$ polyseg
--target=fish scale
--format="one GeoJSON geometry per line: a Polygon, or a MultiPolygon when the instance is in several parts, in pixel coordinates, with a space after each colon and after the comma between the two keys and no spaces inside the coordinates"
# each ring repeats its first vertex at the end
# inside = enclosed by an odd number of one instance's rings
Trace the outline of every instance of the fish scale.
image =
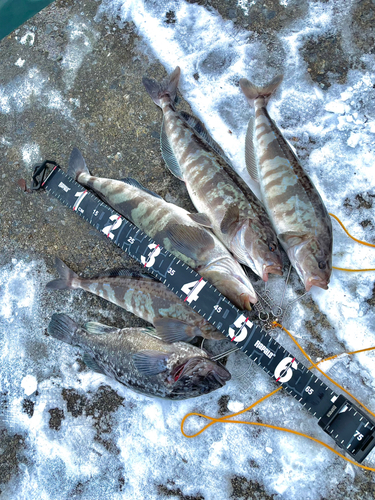
{"type": "Polygon", "coordinates": [[[220,241],[204,226],[211,223],[203,214],[190,214],[181,207],[167,202],[158,195],[148,190],[133,179],[116,180],[92,176],[88,170],[85,161],[78,149],[74,148],[70,156],[69,173],[82,185],[93,190],[122,215],[143,229],[149,236],[153,238],[179,258],[198,271],[213,284],[234,303],[244,309],[251,310],[250,303],[257,303],[257,296],[249,279],[239,264],[220,241]]]}
{"type": "Polygon", "coordinates": [[[282,81],[282,77],[276,77],[270,84],[262,88],[257,87],[246,79],[240,79],[240,86],[251,105],[255,107],[255,118],[250,118],[246,138],[246,163],[250,175],[259,185],[264,205],[275,229],[278,238],[304,284],[307,291],[314,285],[327,289],[332,269],[332,226],[328,212],[315,186],[304,171],[292,149],[282,135],[280,131],[269,115],[266,107],[269,99],[282,81]]]}
{"type": "Polygon", "coordinates": [[[266,212],[253,193],[233,170],[221,153],[220,149],[208,135],[203,124],[186,113],[177,113],[173,104],[176,93],[180,70],[178,66],[167,79],[161,83],[144,77],[143,82],[152,99],[163,110],[163,124],[161,138],[162,155],[172,173],[185,182],[190,198],[198,211],[207,215],[210,220],[212,229],[215,234],[240,263],[248,266],[266,282],[268,279],[268,273],[282,274],[282,266],[281,255],[277,246],[277,238],[266,212]]]}

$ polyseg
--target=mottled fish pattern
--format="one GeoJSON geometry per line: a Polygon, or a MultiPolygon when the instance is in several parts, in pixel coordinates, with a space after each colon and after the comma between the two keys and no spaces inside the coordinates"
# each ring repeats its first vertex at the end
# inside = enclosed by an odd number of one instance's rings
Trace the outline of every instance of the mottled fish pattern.
{"type": "Polygon", "coordinates": [[[88,322],[83,328],[78,326],[76,322],[64,314],[54,314],[48,326],[48,332],[51,336],[69,344],[80,347],[84,351],[83,360],[90,369],[113,378],[133,390],[147,396],[176,400],[180,400],[195,397],[206,394],[223,386],[231,377],[230,373],[222,366],[211,360],[206,352],[199,348],[183,342],[169,344],[162,341],[154,329],[134,328],[128,328],[120,329],[95,322],[88,322]]]}
{"type": "Polygon", "coordinates": [[[47,283],[46,288],[51,289],[83,289],[111,302],[145,320],[154,325],[163,339],[169,342],[192,339],[195,335],[210,339],[222,339],[226,337],[160,282],[150,278],[137,275],[124,269],[109,272],[93,278],[81,278],[60,259],[56,257],[55,264],[60,278],[47,283]]]}
{"type": "Polygon", "coordinates": [[[202,214],[190,214],[182,208],[166,201],[159,196],[146,189],[133,179],[116,180],[91,176],[84,160],[78,149],[74,148],[71,154],[69,165],[68,174],[84,186],[93,190],[107,203],[122,215],[132,222],[158,243],[195,270],[213,285],[240,309],[251,309],[250,304],[257,302],[257,297],[250,281],[240,265],[217,238],[205,227],[210,225],[210,220],[202,214]]]}
{"type": "Polygon", "coordinates": [[[246,140],[246,161],[249,172],[253,179],[259,182],[264,204],[278,237],[290,260],[305,285],[307,292],[314,285],[327,290],[332,268],[332,227],[330,217],[318,191],[300,164],[298,159],[278,128],[269,115],[266,106],[269,99],[282,81],[280,75],[264,88],[257,87],[245,79],[240,79],[240,85],[249,102],[255,107],[255,117],[250,120],[246,140]]]}
{"type": "Polygon", "coordinates": [[[180,71],[178,67],[162,84],[148,78],[142,78],[146,89],[156,104],[162,108],[164,118],[161,141],[162,154],[171,172],[185,182],[190,196],[198,211],[207,215],[211,222],[212,229],[216,235],[233,254],[239,262],[248,266],[266,282],[269,273],[282,274],[282,264],[275,233],[264,209],[255,196],[229,165],[215,147],[201,123],[189,114],[176,112],[173,104],[176,94],[180,71]]]}

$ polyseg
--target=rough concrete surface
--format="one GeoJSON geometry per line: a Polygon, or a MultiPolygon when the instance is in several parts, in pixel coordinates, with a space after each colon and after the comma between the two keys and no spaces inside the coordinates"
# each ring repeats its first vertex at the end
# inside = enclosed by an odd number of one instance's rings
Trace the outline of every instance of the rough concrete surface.
{"type": "MultiPolygon", "coordinates": [[[[66,169],[70,152],[75,145],[82,151],[92,172],[98,172],[102,166],[106,166],[106,176],[115,178],[134,177],[151,190],[189,210],[194,210],[183,184],[167,172],[159,151],[160,111],[151,100],[140,83],[142,75],[151,75],[157,79],[165,76],[165,71],[138,36],[132,23],[126,23],[121,29],[113,18],[94,22],[99,3],[57,0],[6,38],[0,42],[0,83],[5,86],[20,74],[15,63],[21,57],[29,67],[43,68],[43,74],[48,76],[39,93],[28,95],[22,105],[24,81],[19,81],[19,112],[0,114],[0,136],[6,139],[0,146],[0,174],[1,184],[0,207],[0,263],[5,264],[15,257],[30,260],[41,258],[45,260],[49,273],[54,274],[53,258],[57,255],[75,271],[89,276],[106,268],[126,265],[136,267],[135,263],[78,217],[67,212],[60,202],[42,192],[30,192],[31,167],[34,163],[46,159],[53,159],[66,169]],[[87,53],[78,71],[68,71],[61,65],[69,40],[70,20],[84,22],[93,29],[82,34],[82,39],[89,37],[93,50],[87,53]],[[57,114],[51,106],[51,87],[58,90],[69,112],[57,114]],[[30,31],[35,37],[33,43],[20,44],[17,40],[30,31]],[[40,149],[32,149],[35,143],[40,149]]],[[[334,33],[323,39],[308,37],[302,50],[311,77],[325,90],[334,82],[344,82],[349,68],[361,68],[360,55],[374,52],[375,5],[373,1],[363,0],[349,13],[341,13],[342,2],[336,2],[338,15],[347,15],[352,40],[345,39],[345,33],[334,33]]],[[[235,0],[197,0],[200,4],[218,11],[223,18],[233,20],[238,26],[249,30],[249,37],[265,41],[270,48],[267,63],[277,68],[283,58],[283,51],[273,34],[304,14],[308,6],[307,0],[291,0],[286,8],[277,0],[266,0],[250,6],[247,16],[235,0]]],[[[105,438],[111,425],[111,413],[124,402],[111,388],[103,386],[97,394],[88,394],[65,390],[62,395],[72,416],[81,416],[83,412],[94,419],[95,439],[108,446],[112,453],[118,453],[116,447],[105,438]]],[[[3,428],[0,432],[0,487],[14,476],[22,465],[23,437],[3,428]]],[[[255,484],[239,474],[231,479],[233,499],[272,499],[273,495],[266,494],[261,484],[255,484]]],[[[193,499],[171,483],[157,486],[161,498],[193,499]]],[[[330,325],[322,315],[317,315],[308,327],[317,340],[313,353],[320,356],[318,325],[329,329],[330,325]]],[[[142,321],[106,302],[113,321],[126,318],[128,324],[141,325],[142,321]]],[[[51,430],[58,431],[65,412],[57,407],[49,410],[51,430]]],[[[347,200],[348,207],[366,204],[373,206],[373,195],[359,194],[356,200],[347,200]]],[[[93,313],[102,300],[90,295],[86,300],[93,313]]],[[[34,401],[26,398],[23,403],[24,412],[32,416],[34,401]]],[[[221,415],[228,411],[225,398],[219,401],[221,415]]],[[[174,11],[167,11],[165,23],[174,23],[174,11]]],[[[79,484],[72,493],[72,498],[80,498],[79,484]]],[[[348,486],[340,495],[343,499],[350,490],[348,486]]],[[[374,305],[375,290],[369,304],[374,305]]],[[[119,492],[123,480],[119,473],[119,492]]],[[[46,296],[46,301],[53,301],[52,296],[46,296]]],[[[337,497],[333,490],[331,499],[337,497]]]]}

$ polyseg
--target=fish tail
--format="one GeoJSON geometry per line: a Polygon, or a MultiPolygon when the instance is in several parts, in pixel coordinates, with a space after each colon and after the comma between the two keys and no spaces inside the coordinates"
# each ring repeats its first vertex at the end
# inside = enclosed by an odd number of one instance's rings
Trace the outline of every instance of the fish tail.
{"type": "Polygon", "coordinates": [[[177,87],[179,82],[180,72],[180,68],[177,66],[173,72],[166,78],[161,82],[157,82],[156,80],[145,77],[142,78],[142,81],[147,91],[155,103],[161,108],[161,99],[166,96],[169,96],[172,102],[174,101],[177,93],[177,87]]]}
{"type": "Polygon", "coordinates": [[[55,259],[55,265],[59,275],[59,279],[53,280],[46,284],[46,288],[55,290],[60,289],[71,289],[78,288],[73,284],[73,280],[79,279],[78,275],[73,271],[60,259],[57,256],[55,259]]]}
{"type": "Polygon", "coordinates": [[[270,98],[275,92],[281,83],[283,79],[283,75],[278,75],[269,83],[263,87],[258,87],[248,80],[244,78],[240,79],[239,83],[242,90],[250,104],[254,105],[255,100],[260,97],[263,97],[265,100],[265,104],[267,104],[270,98]]]}
{"type": "Polygon", "coordinates": [[[77,323],[73,320],[67,315],[62,313],[54,313],[49,324],[47,328],[48,334],[57,339],[68,344],[74,345],[75,341],[74,337],[78,327],[77,323]]]}
{"type": "Polygon", "coordinates": [[[67,174],[75,180],[78,180],[79,174],[86,174],[90,175],[90,173],[81,152],[75,146],[71,153],[69,161],[69,165],[68,169],[67,174]]]}

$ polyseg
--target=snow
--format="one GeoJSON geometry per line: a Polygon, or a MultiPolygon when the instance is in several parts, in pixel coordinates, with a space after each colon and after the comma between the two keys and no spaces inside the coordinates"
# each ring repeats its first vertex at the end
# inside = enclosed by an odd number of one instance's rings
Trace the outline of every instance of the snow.
{"type": "MultiPolygon", "coordinates": [[[[21,468],[16,482],[8,485],[18,498],[33,499],[37,490],[39,499],[72,498],[72,484],[85,484],[80,498],[158,499],[162,497],[156,486],[171,482],[186,495],[201,495],[206,499],[228,499],[231,493],[230,479],[237,475],[262,484],[266,493],[277,499],[307,499],[330,498],[338,483],[350,486],[357,477],[359,484],[365,481],[362,472],[311,441],[272,430],[244,425],[215,424],[194,440],[181,436],[180,423],[186,413],[195,411],[216,417],[219,411],[218,398],[223,395],[229,396],[229,411],[239,411],[275,388],[273,381],[241,353],[231,354],[227,366],[234,378],[221,390],[198,399],[179,402],[154,400],[132,392],[100,374],[79,370],[78,350],[43,335],[53,310],[44,306],[44,284],[51,279],[42,260],[30,262],[15,259],[0,268],[0,392],[10,394],[9,407],[0,409],[0,425],[3,420],[15,431],[26,435],[26,453],[29,459],[21,468]],[[95,436],[95,416],[72,416],[62,395],[62,388],[73,389],[82,395],[93,394],[102,385],[110,386],[125,400],[112,415],[108,437],[118,452],[110,452],[95,436]],[[64,414],[59,432],[49,428],[50,412],[55,408],[63,408],[64,414]],[[21,408],[25,396],[35,399],[34,413],[30,418],[21,408]],[[122,480],[122,493],[118,493],[119,476],[122,480]]],[[[372,100],[375,70],[369,63],[366,70],[349,70],[346,84],[334,84],[325,92],[309,78],[306,64],[299,51],[306,35],[328,33],[334,22],[333,3],[310,3],[307,15],[294,23],[293,29],[277,34],[285,51],[284,84],[270,103],[269,111],[288,139],[296,137],[310,149],[302,163],[320,192],[329,210],[340,218],[355,237],[374,243],[374,225],[360,225],[364,219],[373,219],[372,212],[357,206],[357,193],[374,195],[373,182],[375,115],[372,100]]],[[[264,62],[265,48],[213,11],[197,4],[182,1],[105,0],[99,5],[96,23],[108,16],[135,23],[138,33],[169,73],[179,64],[182,73],[180,91],[198,117],[231,159],[235,167],[251,185],[244,163],[244,138],[251,111],[235,82],[242,76],[261,84],[275,76],[274,69],[264,62]],[[167,25],[163,19],[168,10],[175,10],[176,23],[167,25]],[[198,71],[199,81],[192,77],[198,71]]],[[[313,311],[302,301],[294,304],[292,314],[285,324],[298,337],[305,348],[320,347],[327,355],[374,346],[374,308],[367,302],[373,294],[374,278],[372,273],[346,273],[334,271],[328,292],[314,288],[311,295],[315,307],[313,311]],[[312,338],[306,324],[322,318],[326,321],[319,328],[320,340],[312,338]]],[[[0,86],[0,111],[5,114],[25,108],[32,95],[45,96],[42,102],[69,117],[75,114],[61,94],[53,89],[46,76],[38,68],[24,68],[17,90],[0,86]]],[[[244,418],[289,427],[307,433],[333,446],[333,441],[318,427],[316,419],[307,413],[296,401],[280,391],[244,418]]],[[[364,353],[353,357],[343,356],[322,364],[322,368],[374,410],[375,353],[364,353]]],[[[78,21],[71,25],[70,37],[63,61],[65,85],[70,88],[86,55],[93,50],[98,36],[95,30],[78,21]]],[[[351,268],[374,267],[374,248],[361,246],[349,239],[334,220],[334,265],[351,268]]],[[[30,142],[22,152],[24,161],[29,164],[39,160],[39,145],[30,142]]],[[[276,340],[303,361],[303,357],[283,332],[275,332],[276,340]]],[[[196,433],[203,425],[203,420],[192,416],[185,424],[186,433],[196,433]]],[[[73,292],[71,298],[61,297],[59,308],[75,315],[73,292]]],[[[293,300],[302,287],[293,275],[286,300],[293,300]]],[[[268,287],[274,294],[280,290],[280,278],[272,277],[268,287]]],[[[21,44],[34,44],[34,34],[30,31],[20,40],[21,44]]],[[[372,452],[365,464],[375,468],[375,458],[372,452]]],[[[239,0],[237,5],[245,11],[252,3],[239,0]]],[[[79,108],[79,99],[71,99],[70,103],[79,108]]]]}

